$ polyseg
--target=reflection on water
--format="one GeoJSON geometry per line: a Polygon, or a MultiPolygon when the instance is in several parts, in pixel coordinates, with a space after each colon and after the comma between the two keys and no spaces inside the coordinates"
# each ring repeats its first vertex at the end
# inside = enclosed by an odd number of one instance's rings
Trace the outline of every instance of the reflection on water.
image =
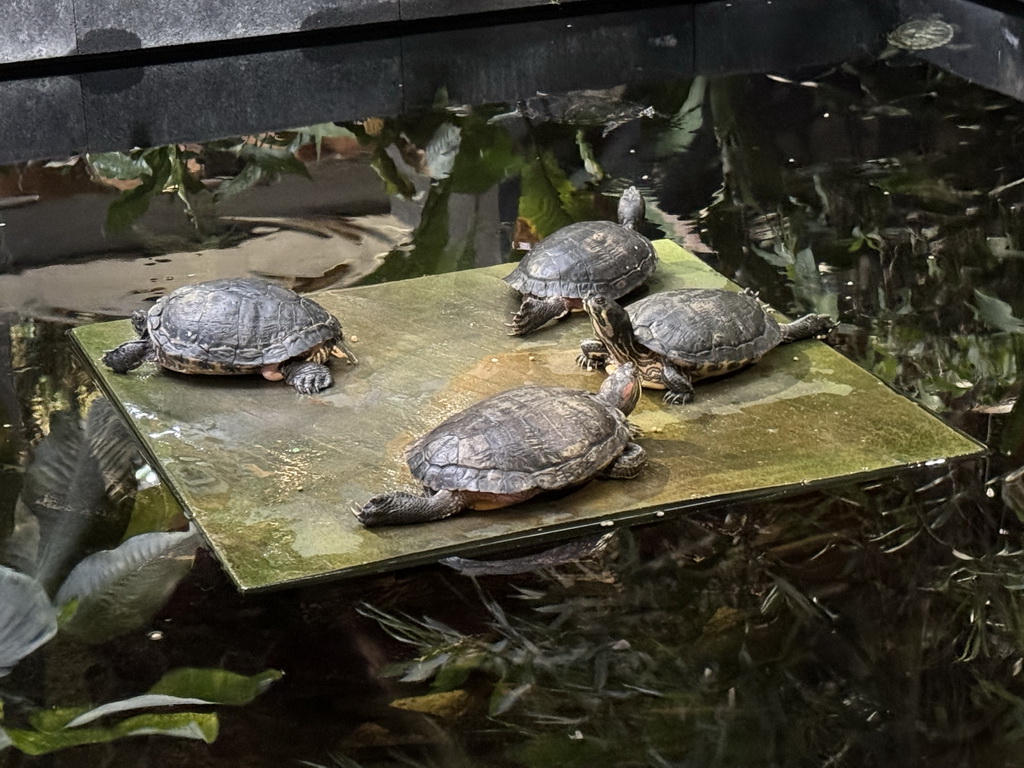
{"type": "Polygon", "coordinates": [[[0,175],[13,206],[0,208],[0,413],[0,615],[2,730],[3,757],[52,752],[79,765],[719,765],[1012,764],[1024,715],[1021,491],[1017,460],[1024,437],[1024,413],[1014,406],[1022,339],[1021,105],[909,58],[849,63],[809,72],[703,78],[485,106],[440,103],[431,111],[214,142],[84,158],[48,169],[25,165],[0,175]],[[615,195],[632,182],[649,197],[649,234],[671,236],[786,313],[826,311],[840,318],[840,349],[888,382],[1001,452],[971,466],[920,468],[895,479],[753,504],[736,504],[625,532],[579,563],[474,581],[440,566],[258,597],[236,595],[162,486],[140,487],[146,461],[72,357],[63,336],[67,323],[122,314],[184,282],[250,272],[278,277],[300,290],[409,277],[509,260],[511,245],[529,243],[574,220],[612,216],[615,195]]]}

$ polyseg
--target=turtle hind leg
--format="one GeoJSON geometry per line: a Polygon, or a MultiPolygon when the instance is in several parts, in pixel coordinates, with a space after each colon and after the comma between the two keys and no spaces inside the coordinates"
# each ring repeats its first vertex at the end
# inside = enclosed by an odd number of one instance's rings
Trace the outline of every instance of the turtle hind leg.
{"type": "Polygon", "coordinates": [[[156,360],[156,350],[149,339],[136,339],[124,343],[114,349],[108,350],[102,355],[102,362],[117,373],[124,374],[139,367],[144,362],[156,360]]]}
{"type": "Polygon", "coordinates": [[[404,525],[438,520],[451,516],[463,510],[466,506],[459,495],[447,490],[442,490],[430,496],[417,496],[409,493],[399,492],[377,495],[368,500],[356,514],[357,519],[365,526],[370,527],[386,525],[404,525]]]}
{"type": "Polygon", "coordinates": [[[287,363],[280,367],[284,380],[302,394],[315,394],[331,386],[333,378],[329,368],[324,364],[306,360],[287,363]]]}
{"type": "Polygon", "coordinates": [[[836,322],[828,315],[820,314],[809,314],[790,323],[780,325],[782,336],[781,343],[787,343],[815,337],[828,333],[836,326],[836,322]]]}
{"type": "Polygon", "coordinates": [[[538,298],[533,296],[524,296],[519,310],[512,318],[510,335],[517,336],[524,335],[538,329],[550,321],[560,319],[569,313],[569,307],[561,297],[538,298]]]}
{"type": "Polygon", "coordinates": [[[642,468],[647,463],[648,457],[644,448],[638,444],[630,442],[626,446],[621,454],[603,471],[602,476],[614,479],[631,479],[637,476],[642,468]]]}
{"type": "Polygon", "coordinates": [[[688,403],[692,401],[694,396],[694,390],[690,376],[676,366],[666,361],[661,365],[661,379],[667,390],[663,398],[664,402],[671,405],[688,403]]]}

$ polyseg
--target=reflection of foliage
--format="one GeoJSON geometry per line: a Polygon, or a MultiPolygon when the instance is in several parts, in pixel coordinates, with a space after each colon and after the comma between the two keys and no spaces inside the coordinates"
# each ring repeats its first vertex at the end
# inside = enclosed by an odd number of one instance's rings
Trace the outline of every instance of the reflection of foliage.
{"type": "Polygon", "coordinates": [[[980,88],[967,95],[961,82],[927,66],[905,69],[901,78],[885,77],[887,67],[878,64],[827,72],[812,83],[786,81],[756,90],[757,97],[776,100],[771,111],[752,102],[750,78],[732,78],[712,84],[711,93],[728,172],[727,195],[709,209],[707,222],[724,267],[746,285],[768,289],[767,300],[786,311],[839,311],[860,328],[847,327],[846,351],[889,382],[933,408],[946,409],[956,402],[988,404],[1013,392],[1024,303],[1006,287],[1019,280],[1020,260],[1006,257],[1016,252],[1020,213],[1008,202],[1021,191],[1006,181],[1024,176],[1024,165],[1012,147],[1021,122],[1006,123],[1009,112],[1024,118],[1021,107],[1001,98],[977,98],[980,88]],[[787,98],[820,117],[795,124],[784,119],[787,98]],[[813,155],[829,142],[823,136],[844,144],[823,159],[813,155]],[[776,270],[784,270],[791,292],[779,287],[776,270]]]}
{"type": "Polygon", "coordinates": [[[323,137],[337,135],[343,130],[329,124],[289,133],[260,135],[252,139],[235,138],[208,142],[201,145],[171,145],[121,152],[90,154],[86,158],[93,173],[105,179],[138,183],[123,190],[108,208],[106,227],[110,233],[127,229],[148,209],[151,199],[160,194],[173,193],[179,198],[189,219],[197,229],[203,229],[205,211],[212,203],[213,196],[226,197],[237,194],[261,182],[272,181],[283,174],[309,175],[305,166],[294,154],[304,143],[315,142],[318,151],[323,137]],[[207,165],[223,157],[233,158],[231,176],[214,188],[209,187],[203,177],[207,165]]]}
{"type": "Polygon", "coordinates": [[[367,609],[391,635],[416,648],[416,658],[394,668],[409,684],[430,680],[432,692],[461,689],[478,697],[484,721],[458,723],[459,730],[504,724],[506,756],[524,765],[671,765],[885,764],[892,761],[1003,764],[1014,741],[998,739],[1024,714],[1024,688],[1013,671],[1024,637],[1024,610],[1016,596],[1021,586],[1021,526],[1004,518],[997,536],[987,519],[1005,513],[956,471],[931,482],[861,486],[764,505],[702,515],[699,520],[664,526],[635,540],[623,535],[617,560],[601,570],[579,569],[519,590],[531,610],[512,609],[484,597],[491,619],[487,634],[467,634],[430,619],[419,620],[367,609]]]}

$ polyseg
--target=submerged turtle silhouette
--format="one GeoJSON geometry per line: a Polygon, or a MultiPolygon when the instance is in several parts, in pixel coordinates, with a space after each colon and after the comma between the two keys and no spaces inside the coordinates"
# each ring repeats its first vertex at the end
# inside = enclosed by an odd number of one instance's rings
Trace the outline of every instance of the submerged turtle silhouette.
{"type": "Polygon", "coordinates": [[[316,393],[330,386],[334,380],[326,364],[331,356],[346,358],[350,364],[356,364],[356,358],[344,344],[342,329],[338,320],[317,303],[290,290],[256,278],[227,278],[182,287],[159,299],[148,311],[139,310],[132,314],[132,323],[139,337],[104,353],[102,361],[115,372],[126,373],[149,360],[171,370],[189,374],[261,374],[268,380],[285,380],[303,394],[316,393]]]}

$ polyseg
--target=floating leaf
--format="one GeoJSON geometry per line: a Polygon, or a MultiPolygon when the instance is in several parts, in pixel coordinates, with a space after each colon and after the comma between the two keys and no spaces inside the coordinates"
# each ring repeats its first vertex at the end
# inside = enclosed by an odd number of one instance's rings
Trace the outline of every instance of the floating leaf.
{"type": "Polygon", "coordinates": [[[463,690],[430,693],[423,695],[396,699],[390,702],[389,707],[411,711],[420,712],[447,719],[459,718],[467,713],[472,703],[472,698],[470,694],[463,690]]]}
{"type": "Polygon", "coordinates": [[[279,670],[269,669],[251,677],[219,669],[185,668],[169,672],[145,694],[105,704],[75,715],[64,726],[72,729],[112,714],[141,709],[198,704],[246,705],[284,675],[279,670]]]}
{"type": "Polygon", "coordinates": [[[159,694],[147,694],[109,703],[94,708],[83,713],[66,723],[64,727],[72,728],[87,724],[108,715],[134,710],[207,703],[203,699],[174,696],[159,694]]]}
{"type": "Polygon", "coordinates": [[[199,541],[196,531],[191,528],[184,532],[161,532],[142,534],[129,539],[115,549],[101,551],[88,556],[76,565],[58,591],[55,600],[57,606],[62,607],[77,599],[77,607],[62,628],[85,642],[99,642],[146,624],[169,597],[178,583],[190,570],[199,541]]]}
{"type": "Polygon", "coordinates": [[[0,566],[0,676],[6,675],[20,660],[51,639],[57,632],[56,613],[42,585],[34,579],[4,566],[0,566]]]}
{"type": "Polygon", "coordinates": [[[42,731],[23,729],[7,729],[6,735],[10,743],[19,750],[29,755],[39,755],[79,745],[102,743],[130,736],[161,735],[198,740],[212,743],[218,735],[219,725],[216,713],[181,712],[177,713],[149,713],[126,719],[108,728],[79,728],[42,731]]]}
{"type": "Polygon", "coordinates": [[[280,670],[268,669],[251,676],[247,676],[220,669],[194,668],[183,668],[169,671],[150,689],[150,693],[180,696],[198,697],[209,703],[236,705],[246,705],[284,675],[280,670]]]}

